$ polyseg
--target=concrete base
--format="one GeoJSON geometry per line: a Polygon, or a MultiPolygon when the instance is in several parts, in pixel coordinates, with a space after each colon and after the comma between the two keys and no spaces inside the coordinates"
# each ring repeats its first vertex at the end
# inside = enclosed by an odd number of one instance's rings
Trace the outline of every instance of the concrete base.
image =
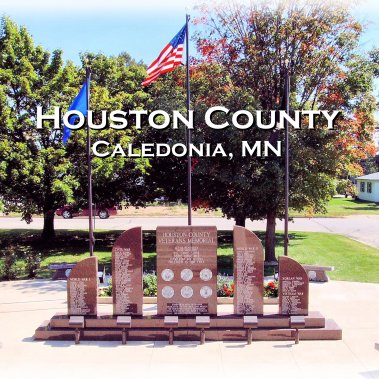
{"type": "MultiPolygon", "coordinates": [[[[73,331],[67,340],[33,340],[35,328],[44,320],[48,320],[44,327],[48,328],[52,317],[56,312],[67,313],[66,281],[34,280],[0,282],[0,323],[2,327],[0,337],[0,370],[2,378],[23,379],[36,376],[40,379],[82,378],[101,379],[111,377],[122,378],[126,376],[149,377],[156,379],[173,379],[216,378],[220,379],[243,378],[318,379],[322,378],[345,379],[378,379],[379,367],[379,352],[374,346],[379,340],[379,284],[330,281],[323,284],[310,283],[310,311],[319,311],[327,318],[335,319],[343,330],[342,340],[300,341],[299,345],[295,345],[294,340],[280,341],[253,341],[249,346],[245,340],[233,342],[225,341],[209,342],[206,330],[206,344],[199,346],[199,333],[193,341],[177,341],[175,335],[173,346],[168,343],[168,329],[165,340],[145,341],[132,341],[128,339],[126,345],[122,345],[120,330],[112,329],[116,334],[114,341],[91,341],[81,338],[80,345],[75,345],[73,331]]],[[[98,311],[108,315],[112,313],[112,305],[99,304],[98,311]]],[[[233,313],[233,305],[218,305],[219,313],[233,313]]],[[[156,313],[155,304],[145,304],[144,315],[156,313]]],[[[265,314],[278,312],[277,305],[264,305],[265,314]]],[[[328,329],[328,319],[324,322],[328,329]]]]}

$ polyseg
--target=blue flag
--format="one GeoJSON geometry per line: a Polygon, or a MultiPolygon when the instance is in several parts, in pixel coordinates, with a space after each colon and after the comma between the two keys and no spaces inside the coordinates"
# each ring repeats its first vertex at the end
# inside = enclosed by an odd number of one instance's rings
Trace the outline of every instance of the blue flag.
{"type": "MultiPolygon", "coordinates": [[[[69,111],[73,110],[78,111],[79,111],[85,116],[83,117],[87,117],[88,112],[87,95],[87,80],[86,80],[81,89],[79,93],[74,100],[68,110],[69,111]]],[[[63,134],[63,144],[66,144],[69,138],[71,133],[71,129],[64,125],[63,134]]],[[[73,115],[69,118],[69,122],[72,126],[73,125],[78,117],[79,116],[73,115]]],[[[88,92],[89,90],[89,79],[88,81],[88,92]]]]}

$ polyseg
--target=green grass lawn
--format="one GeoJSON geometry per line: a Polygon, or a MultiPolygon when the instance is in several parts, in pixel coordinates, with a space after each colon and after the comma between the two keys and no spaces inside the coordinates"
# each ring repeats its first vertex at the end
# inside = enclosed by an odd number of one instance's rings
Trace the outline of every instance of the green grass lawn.
{"type": "MultiPolygon", "coordinates": [[[[359,200],[355,200],[351,198],[332,198],[326,207],[327,211],[325,214],[315,214],[311,216],[316,217],[341,217],[353,215],[379,215],[379,203],[370,202],[359,200]]],[[[304,212],[297,212],[291,211],[290,214],[291,217],[309,217],[309,215],[304,212]]]]}
{"type": "MultiPolygon", "coordinates": [[[[326,207],[327,211],[325,214],[314,214],[310,215],[306,211],[300,212],[290,211],[290,217],[342,217],[352,215],[379,215],[379,203],[368,202],[359,200],[355,200],[351,198],[332,198],[326,207]]],[[[126,208],[118,212],[118,216],[129,217],[155,217],[174,216],[183,217],[187,215],[187,204],[182,204],[180,205],[166,205],[168,206],[159,205],[136,208],[132,207],[126,208]]],[[[193,216],[197,217],[201,216],[206,217],[221,217],[223,213],[219,210],[208,212],[202,209],[193,211],[193,216]]],[[[10,213],[8,217],[21,217],[21,214],[17,213],[10,213]]],[[[40,215],[36,217],[42,217],[40,215]]]]}
{"type": "MultiPolygon", "coordinates": [[[[326,233],[304,232],[292,232],[290,236],[289,256],[305,264],[317,264],[335,266],[335,271],[328,275],[333,279],[351,281],[379,283],[378,269],[379,265],[379,249],[371,247],[342,236],[326,233]]],[[[51,277],[52,273],[48,269],[48,265],[52,263],[67,263],[76,262],[88,256],[88,246],[87,231],[57,231],[57,237],[55,243],[45,243],[39,239],[39,232],[31,230],[0,230],[0,248],[3,254],[12,249],[19,258],[25,250],[35,253],[39,252],[42,256],[41,267],[37,273],[37,277],[51,277]]],[[[232,233],[219,231],[218,265],[219,273],[232,274],[233,260],[232,233]]],[[[96,233],[95,253],[101,263],[110,268],[111,264],[111,250],[115,240],[121,231],[105,231],[96,233]]],[[[155,232],[144,232],[144,271],[155,271],[155,232]]],[[[25,262],[18,258],[17,265],[17,278],[26,278],[25,262]]],[[[283,233],[277,233],[277,255],[283,254],[283,233]]],[[[257,232],[258,236],[264,241],[264,232],[257,232]]]]}

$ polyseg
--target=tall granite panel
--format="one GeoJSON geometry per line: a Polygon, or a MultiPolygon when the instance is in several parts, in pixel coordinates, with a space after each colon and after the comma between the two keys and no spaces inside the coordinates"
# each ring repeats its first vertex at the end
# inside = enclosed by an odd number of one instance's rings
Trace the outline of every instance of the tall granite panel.
{"type": "Polygon", "coordinates": [[[68,310],[68,315],[96,315],[97,313],[98,278],[97,276],[98,268],[97,257],[89,257],[77,263],[73,269],[72,269],[67,282],[68,310]]]}
{"type": "Polygon", "coordinates": [[[141,227],[136,227],[125,231],[117,239],[112,250],[112,279],[113,301],[113,311],[114,315],[142,315],[143,311],[143,292],[142,273],[143,269],[142,248],[142,231],[141,227]]]}
{"type": "Polygon", "coordinates": [[[259,238],[252,232],[243,227],[235,226],[233,232],[234,268],[234,297],[233,301],[235,314],[252,315],[263,315],[264,280],[264,256],[263,247],[259,238]]]}
{"type": "Polygon", "coordinates": [[[281,255],[279,258],[279,313],[283,315],[308,315],[309,287],[309,280],[306,271],[296,260],[281,255]]]}

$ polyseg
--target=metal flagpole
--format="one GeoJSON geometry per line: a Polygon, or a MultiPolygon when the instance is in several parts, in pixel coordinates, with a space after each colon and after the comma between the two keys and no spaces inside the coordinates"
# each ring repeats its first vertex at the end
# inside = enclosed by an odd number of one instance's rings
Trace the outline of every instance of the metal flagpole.
{"type": "MultiPolygon", "coordinates": [[[[284,232],[284,255],[287,256],[288,254],[288,245],[289,241],[288,234],[288,221],[289,199],[289,142],[288,125],[288,121],[286,118],[285,123],[285,209],[284,232]]],[[[285,103],[287,116],[289,113],[289,101],[290,83],[289,64],[286,64],[285,79],[285,103]]]]}
{"type": "Polygon", "coordinates": [[[88,124],[88,117],[90,94],[90,87],[89,89],[90,83],[91,71],[89,67],[86,67],[86,87],[87,109],[87,159],[88,173],[87,177],[88,183],[87,182],[88,188],[88,198],[89,220],[89,248],[90,256],[93,256],[94,245],[93,224],[93,211],[92,204],[93,206],[92,195],[92,177],[91,154],[91,149],[90,130],[88,124]]]}
{"type": "MultiPolygon", "coordinates": [[[[191,142],[192,136],[192,129],[187,128],[186,132],[187,152],[188,152],[187,159],[187,190],[188,212],[188,225],[192,225],[192,177],[191,173],[192,169],[192,165],[191,158],[189,154],[189,147],[191,142]]],[[[186,82],[187,96],[186,100],[187,112],[187,119],[189,118],[190,108],[190,81],[189,58],[189,30],[188,23],[189,25],[190,16],[186,13],[186,82]]]]}

